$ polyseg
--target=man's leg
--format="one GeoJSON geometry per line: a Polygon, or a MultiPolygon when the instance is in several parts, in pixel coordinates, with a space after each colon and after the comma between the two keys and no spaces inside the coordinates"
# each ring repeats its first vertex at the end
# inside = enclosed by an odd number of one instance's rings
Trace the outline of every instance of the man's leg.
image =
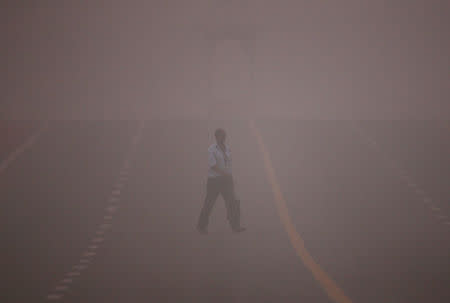
{"type": "Polygon", "coordinates": [[[241,228],[240,223],[240,204],[239,200],[229,199],[225,199],[224,197],[227,211],[227,218],[233,231],[237,231],[241,228]]]}
{"type": "Polygon", "coordinates": [[[222,188],[221,193],[224,199],[227,211],[227,218],[231,227],[233,231],[239,232],[243,230],[240,225],[240,201],[235,198],[234,192],[234,188],[232,180],[226,183],[222,188]]]}
{"type": "Polygon", "coordinates": [[[219,194],[219,188],[217,180],[210,178],[208,178],[207,183],[207,191],[206,196],[199,218],[197,228],[202,232],[206,232],[207,227],[209,222],[209,217],[211,213],[212,209],[219,194]]]}

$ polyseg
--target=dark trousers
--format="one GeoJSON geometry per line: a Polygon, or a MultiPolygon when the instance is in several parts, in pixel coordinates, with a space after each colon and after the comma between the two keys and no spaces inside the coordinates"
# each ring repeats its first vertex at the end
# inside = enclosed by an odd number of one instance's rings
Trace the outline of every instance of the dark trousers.
{"type": "Polygon", "coordinates": [[[198,222],[198,229],[206,229],[208,225],[209,219],[211,212],[219,194],[221,194],[225,202],[227,213],[227,218],[232,229],[234,230],[240,228],[240,202],[235,198],[234,191],[234,186],[232,177],[222,176],[208,178],[206,191],[207,191],[205,200],[200,215],[198,222]]]}

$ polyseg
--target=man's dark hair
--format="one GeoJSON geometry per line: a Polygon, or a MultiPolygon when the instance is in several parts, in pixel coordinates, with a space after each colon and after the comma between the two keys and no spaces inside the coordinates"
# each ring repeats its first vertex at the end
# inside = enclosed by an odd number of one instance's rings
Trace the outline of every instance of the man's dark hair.
{"type": "Polygon", "coordinates": [[[217,128],[219,129],[216,129],[215,134],[216,139],[217,139],[221,136],[225,136],[226,134],[225,130],[221,128],[217,128]]]}

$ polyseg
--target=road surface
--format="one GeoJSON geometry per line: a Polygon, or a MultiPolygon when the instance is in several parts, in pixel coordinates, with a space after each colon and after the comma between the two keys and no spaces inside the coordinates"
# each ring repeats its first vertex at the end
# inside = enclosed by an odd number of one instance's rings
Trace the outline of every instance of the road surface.
{"type": "MultiPolygon", "coordinates": [[[[449,122],[256,120],[255,127],[264,143],[262,147],[248,121],[152,120],[145,121],[52,121],[34,144],[22,152],[0,175],[0,198],[2,202],[2,302],[351,302],[450,302],[450,133],[449,122]],[[207,127],[216,126],[226,128],[232,150],[237,191],[242,201],[242,220],[248,231],[233,235],[227,225],[223,201],[219,197],[212,215],[208,236],[197,234],[195,227],[205,192],[208,138],[207,127]],[[278,203],[285,205],[294,230],[290,236],[278,203]],[[297,251],[291,236],[300,238],[312,261],[297,251]],[[283,197],[278,196],[269,175],[268,163],[283,197]],[[334,296],[327,279],[343,293],[342,297],[334,296]]],[[[18,139],[2,150],[2,160],[21,144],[18,139]]]]}

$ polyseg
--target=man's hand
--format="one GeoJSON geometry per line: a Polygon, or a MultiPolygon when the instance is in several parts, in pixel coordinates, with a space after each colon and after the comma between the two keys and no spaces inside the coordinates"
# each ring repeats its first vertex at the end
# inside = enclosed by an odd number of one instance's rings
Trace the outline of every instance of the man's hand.
{"type": "Polygon", "coordinates": [[[223,176],[227,176],[230,177],[231,175],[232,174],[220,168],[216,165],[212,167],[211,168],[218,173],[223,176]]]}

